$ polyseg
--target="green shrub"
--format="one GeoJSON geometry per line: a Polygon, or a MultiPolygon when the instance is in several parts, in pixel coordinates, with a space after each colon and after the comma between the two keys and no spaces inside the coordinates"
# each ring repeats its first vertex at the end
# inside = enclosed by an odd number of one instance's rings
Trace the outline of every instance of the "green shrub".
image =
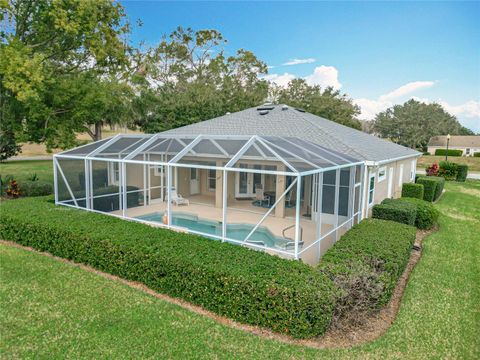
{"type": "Polygon", "coordinates": [[[438,176],[430,176],[429,178],[434,181],[436,181],[437,184],[435,188],[434,200],[432,201],[437,201],[441,195],[443,191],[445,182],[445,178],[438,176]]]}
{"type": "Polygon", "coordinates": [[[382,201],[382,204],[395,204],[408,203],[412,204],[416,206],[416,211],[415,226],[419,229],[430,229],[434,226],[438,219],[439,213],[435,208],[432,203],[416,198],[403,197],[398,199],[386,199],[382,201]]]}
{"type": "Polygon", "coordinates": [[[461,164],[457,164],[457,174],[456,181],[461,182],[465,182],[467,178],[468,172],[468,165],[461,164]]]}
{"type": "Polygon", "coordinates": [[[404,183],[402,187],[402,197],[410,197],[414,198],[423,199],[424,193],[424,188],[423,184],[411,183],[404,183]]]}
{"type": "Polygon", "coordinates": [[[403,203],[396,203],[392,204],[378,204],[373,206],[372,213],[373,218],[393,221],[413,226],[415,224],[416,212],[416,208],[413,204],[403,203]]]}
{"type": "Polygon", "coordinates": [[[21,196],[26,197],[30,197],[50,195],[53,193],[53,187],[51,183],[39,181],[25,181],[19,182],[19,186],[21,194],[21,196]]]}
{"type": "Polygon", "coordinates": [[[142,283],[154,290],[198,305],[219,315],[228,317],[239,322],[269,328],[276,332],[288,334],[297,338],[307,338],[323,334],[329,325],[335,306],[335,287],[330,279],[313,268],[301,262],[288,260],[236,245],[154,227],[105,215],[55,205],[45,198],[24,198],[19,200],[3,202],[0,217],[0,238],[11,241],[80,263],[87,264],[97,269],[125,279],[142,283]]]}
{"type": "Polygon", "coordinates": [[[351,229],[331,248],[326,252],[318,266],[320,272],[331,278],[338,287],[334,318],[334,325],[337,320],[344,318],[355,321],[365,313],[379,308],[390,300],[395,287],[409,260],[412,247],[416,236],[414,227],[389,221],[374,219],[366,219],[351,229]]]}
{"type": "Polygon", "coordinates": [[[456,179],[458,171],[458,165],[455,163],[445,161],[441,161],[439,165],[438,177],[439,176],[444,177],[445,179],[450,181],[456,179]]]}
{"type": "MultiPolygon", "coordinates": [[[[464,155],[462,150],[449,149],[448,152],[448,156],[456,157],[464,155]]],[[[439,156],[443,156],[447,155],[447,150],[445,149],[436,149],[435,151],[435,155],[439,156]]]]}
{"type": "Polygon", "coordinates": [[[475,157],[480,157],[480,152],[476,152],[472,155],[475,157]]]}
{"type": "Polygon", "coordinates": [[[417,184],[422,184],[424,187],[424,195],[423,199],[426,201],[433,202],[435,198],[436,190],[438,181],[434,178],[437,178],[433,176],[420,176],[417,180],[417,184]]]}

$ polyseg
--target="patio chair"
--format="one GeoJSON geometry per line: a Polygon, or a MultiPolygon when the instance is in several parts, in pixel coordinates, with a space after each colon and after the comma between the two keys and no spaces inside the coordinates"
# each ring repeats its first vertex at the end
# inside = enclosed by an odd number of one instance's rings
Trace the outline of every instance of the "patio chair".
{"type": "Polygon", "coordinates": [[[293,207],[295,205],[293,200],[295,197],[295,191],[292,189],[286,194],[285,199],[285,206],[291,208],[289,207],[293,207]]]}
{"type": "Polygon", "coordinates": [[[189,200],[184,198],[182,195],[178,194],[176,189],[172,187],[171,192],[171,202],[176,204],[177,205],[189,205],[189,200]]]}
{"type": "Polygon", "coordinates": [[[256,200],[261,204],[259,205],[263,206],[263,203],[266,202],[268,207],[269,205],[270,207],[270,197],[265,195],[264,192],[263,185],[259,183],[255,185],[255,190],[256,200]]]}

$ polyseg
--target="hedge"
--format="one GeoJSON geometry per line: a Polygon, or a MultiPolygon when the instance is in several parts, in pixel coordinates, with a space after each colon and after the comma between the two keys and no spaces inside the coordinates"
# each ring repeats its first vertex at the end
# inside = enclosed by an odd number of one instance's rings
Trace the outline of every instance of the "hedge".
{"type": "Polygon", "coordinates": [[[331,320],[335,304],[336,289],[330,278],[302,262],[288,260],[236,245],[207,239],[199,236],[171,231],[100,214],[55,205],[46,198],[23,198],[2,203],[0,215],[0,238],[11,241],[81,263],[128,280],[140,282],[152,289],[176,298],[180,298],[238,322],[269,328],[276,332],[288,334],[296,338],[307,338],[321,335],[325,332],[331,320]]]}
{"type": "Polygon", "coordinates": [[[415,223],[416,213],[416,209],[415,205],[406,203],[385,204],[381,203],[373,206],[372,213],[373,218],[393,221],[413,226],[415,223]]]}
{"type": "Polygon", "coordinates": [[[458,170],[458,166],[456,163],[444,161],[441,161],[439,165],[438,177],[439,176],[451,181],[456,179],[457,178],[458,170]]]}
{"type": "MultiPolygon", "coordinates": [[[[464,155],[462,150],[449,149],[448,152],[448,156],[456,157],[464,155]]],[[[443,156],[447,155],[447,150],[445,149],[436,149],[435,151],[435,155],[439,156],[443,156]]]]}
{"type": "Polygon", "coordinates": [[[365,312],[378,309],[389,301],[396,285],[409,260],[411,249],[415,240],[416,232],[414,227],[394,222],[376,219],[366,219],[355,226],[345,234],[341,238],[335,245],[326,252],[318,266],[321,273],[326,275],[334,281],[338,288],[334,320],[348,317],[352,318],[365,312]]]}
{"type": "Polygon", "coordinates": [[[436,181],[437,184],[435,188],[434,201],[437,201],[440,197],[443,191],[445,182],[445,178],[438,176],[430,176],[429,179],[436,181]]]}
{"type": "Polygon", "coordinates": [[[402,197],[410,197],[414,198],[423,199],[424,193],[424,187],[422,184],[410,183],[404,183],[402,187],[402,197]]]}
{"type": "Polygon", "coordinates": [[[473,155],[473,157],[480,157],[480,152],[475,152],[473,155]]]}
{"type": "Polygon", "coordinates": [[[415,225],[418,229],[431,229],[436,223],[438,219],[439,215],[438,210],[434,207],[432,203],[416,198],[403,197],[396,199],[386,199],[382,201],[382,204],[400,204],[407,203],[412,204],[416,206],[416,210],[415,225]]]}
{"type": "Polygon", "coordinates": [[[436,190],[438,181],[432,176],[420,176],[417,180],[417,184],[422,184],[424,187],[424,195],[423,199],[426,201],[433,202],[435,198],[436,190]]]}
{"type": "Polygon", "coordinates": [[[457,164],[457,172],[456,181],[459,182],[465,182],[467,178],[468,172],[468,165],[461,164],[457,164]]]}
{"type": "Polygon", "coordinates": [[[42,196],[51,195],[53,192],[53,187],[51,183],[39,181],[19,181],[19,187],[21,194],[21,196],[28,197],[42,196]]]}

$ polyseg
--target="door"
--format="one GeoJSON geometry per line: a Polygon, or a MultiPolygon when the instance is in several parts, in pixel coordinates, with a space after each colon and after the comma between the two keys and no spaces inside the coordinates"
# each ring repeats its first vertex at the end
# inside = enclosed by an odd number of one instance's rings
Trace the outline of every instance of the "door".
{"type": "Polygon", "coordinates": [[[199,170],[195,168],[190,168],[190,195],[192,195],[199,194],[200,190],[199,170]]]}
{"type": "MultiPolygon", "coordinates": [[[[259,173],[243,172],[236,172],[236,189],[235,194],[236,198],[251,198],[255,197],[255,184],[264,184],[264,174],[259,173]]],[[[260,171],[263,167],[260,165],[249,166],[248,164],[239,164],[239,167],[245,169],[252,168],[260,171]]]]}
{"type": "Polygon", "coordinates": [[[388,181],[388,193],[387,197],[390,198],[393,196],[393,182],[394,168],[392,167],[389,168],[388,181]]]}

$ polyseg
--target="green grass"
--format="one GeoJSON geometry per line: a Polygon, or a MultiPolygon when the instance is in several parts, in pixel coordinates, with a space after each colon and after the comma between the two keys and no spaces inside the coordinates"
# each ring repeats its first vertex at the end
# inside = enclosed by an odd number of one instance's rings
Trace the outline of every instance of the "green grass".
{"type": "Polygon", "coordinates": [[[0,163],[0,175],[3,177],[7,175],[12,175],[18,181],[27,180],[28,177],[33,174],[37,174],[37,175],[41,181],[49,182],[53,184],[53,160],[33,160],[31,161],[18,161],[4,162],[0,163]]]}
{"type": "Polygon", "coordinates": [[[440,231],[425,239],[423,256],[411,275],[398,317],[386,334],[373,342],[350,349],[340,350],[316,350],[265,339],[221,325],[209,319],[127,287],[74,267],[40,255],[2,245],[0,249],[0,342],[0,358],[137,358],[141,357],[174,358],[302,358],[342,358],[409,359],[440,358],[471,359],[480,357],[478,335],[480,331],[480,285],[480,182],[468,181],[464,183],[446,183],[447,191],[436,206],[444,214],[439,217],[440,231]]]}

